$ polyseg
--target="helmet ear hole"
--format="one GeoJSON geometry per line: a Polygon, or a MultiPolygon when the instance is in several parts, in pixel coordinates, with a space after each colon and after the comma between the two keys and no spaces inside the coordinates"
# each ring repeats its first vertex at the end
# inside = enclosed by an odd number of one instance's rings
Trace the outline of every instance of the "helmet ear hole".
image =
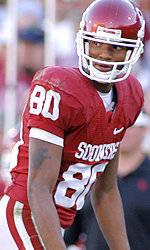
{"type": "Polygon", "coordinates": [[[78,34],[79,39],[77,39],[77,43],[79,59],[79,68],[83,74],[87,76],[88,78],[103,82],[117,82],[123,79],[127,78],[131,70],[133,64],[138,60],[140,56],[143,51],[143,42],[145,22],[142,14],[140,10],[135,7],[131,1],[127,0],[96,0],[89,6],[83,15],[82,20],[80,24],[80,30],[78,34]],[[90,57],[89,48],[89,43],[92,41],[99,43],[105,43],[117,46],[127,47],[127,51],[125,59],[123,62],[113,62],[101,61],[97,59],[90,57]],[[94,62],[98,64],[112,65],[112,71],[106,74],[106,72],[100,72],[100,74],[95,74],[99,77],[94,77],[91,69],[94,62]]]}

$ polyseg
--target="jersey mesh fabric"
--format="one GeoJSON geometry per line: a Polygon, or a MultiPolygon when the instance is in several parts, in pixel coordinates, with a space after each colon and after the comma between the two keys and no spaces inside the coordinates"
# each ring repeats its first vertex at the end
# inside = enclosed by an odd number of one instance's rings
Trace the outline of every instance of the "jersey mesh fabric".
{"type": "Polygon", "coordinates": [[[89,182],[94,169],[97,171],[96,175],[103,172],[102,164],[108,163],[114,156],[118,148],[120,140],[121,141],[126,129],[133,124],[140,111],[143,104],[143,94],[141,86],[135,78],[131,76],[123,82],[117,84],[116,87],[118,98],[118,103],[114,112],[106,112],[104,105],[91,81],[82,75],[79,70],[73,68],[47,67],[36,74],[33,80],[29,98],[23,115],[22,128],[22,136],[20,145],[18,149],[17,163],[11,171],[12,179],[12,183],[7,189],[6,193],[15,199],[28,205],[27,192],[28,154],[29,132],[31,127],[39,128],[64,139],[64,145],[62,162],[58,179],[54,192],[54,198],[62,227],[65,228],[72,224],[77,209],[82,208],[81,204],[86,196],[90,189],[88,183],[84,183],[84,172],[88,172],[89,178],[89,182]],[[53,111],[47,109],[47,115],[51,114],[52,118],[45,117],[45,113],[42,113],[43,107],[39,102],[40,99],[45,104],[46,100],[41,97],[48,94],[52,97],[51,108],[53,109],[56,96],[60,98],[58,114],[57,119],[53,119],[53,111]],[[72,183],[70,183],[70,176],[84,189],[85,197],[81,191],[76,198],[77,190],[72,188],[72,183]],[[62,181],[65,185],[64,198],[61,194],[58,187],[62,187],[62,181]],[[123,128],[123,131],[114,135],[114,128],[123,128]],[[33,109],[37,112],[37,107],[42,110],[37,114],[33,113],[33,109]],[[36,87],[37,91],[35,96],[32,95],[36,87]],[[100,152],[100,158],[95,152],[100,152]],[[70,169],[74,171],[72,175],[70,169]],[[66,176],[64,180],[64,171],[66,176]]]}

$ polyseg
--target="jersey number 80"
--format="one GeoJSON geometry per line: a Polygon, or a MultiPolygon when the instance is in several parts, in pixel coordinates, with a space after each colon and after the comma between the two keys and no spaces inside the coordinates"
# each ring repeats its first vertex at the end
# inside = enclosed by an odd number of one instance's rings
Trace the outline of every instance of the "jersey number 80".
{"type": "Polygon", "coordinates": [[[46,91],[44,87],[37,85],[36,85],[31,95],[30,100],[30,113],[33,114],[37,115],[42,114],[45,118],[49,118],[52,120],[57,120],[59,116],[59,111],[60,95],[59,93],[52,90],[50,90],[46,91]]]}

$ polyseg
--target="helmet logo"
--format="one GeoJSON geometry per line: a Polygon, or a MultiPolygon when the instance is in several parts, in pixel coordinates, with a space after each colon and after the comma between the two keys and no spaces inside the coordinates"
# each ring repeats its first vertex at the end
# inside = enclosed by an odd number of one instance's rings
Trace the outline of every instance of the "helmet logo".
{"type": "Polygon", "coordinates": [[[102,38],[108,39],[106,40],[112,39],[116,40],[117,38],[121,38],[121,30],[115,29],[109,29],[104,27],[98,26],[96,33],[96,37],[100,38],[104,39],[102,38]]]}

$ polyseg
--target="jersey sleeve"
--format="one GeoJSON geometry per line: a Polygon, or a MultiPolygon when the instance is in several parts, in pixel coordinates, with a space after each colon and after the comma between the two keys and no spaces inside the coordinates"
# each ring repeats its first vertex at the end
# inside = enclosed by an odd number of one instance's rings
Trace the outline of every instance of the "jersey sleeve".
{"type": "Polygon", "coordinates": [[[55,143],[63,146],[64,135],[75,126],[80,126],[82,119],[79,119],[79,113],[81,117],[82,109],[80,103],[72,96],[67,93],[63,88],[61,84],[61,81],[57,82],[52,82],[50,76],[47,78],[40,77],[38,80],[36,76],[33,81],[28,101],[28,127],[30,130],[30,137],[34,137],[43,140],[55,143]]]}
{"type": "Polygon", "coordinates": [[[132,126],[134,124],[142,109],[144,104],[144,95],[142,87],[139,81],[133,76],[131,76],[131,82],[132,84],[130,86],[130,99],[131,101],[127,104],[131,106],[128,109],[130,110],[129,114],[130,118],[130,122],[129,126],[132,126]]]}

